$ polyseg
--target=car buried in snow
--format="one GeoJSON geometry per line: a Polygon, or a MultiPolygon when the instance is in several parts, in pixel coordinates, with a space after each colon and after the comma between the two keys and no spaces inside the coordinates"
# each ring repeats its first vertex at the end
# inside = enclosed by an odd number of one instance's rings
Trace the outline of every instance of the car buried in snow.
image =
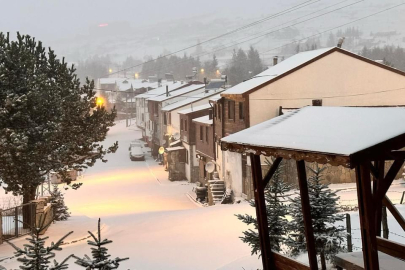
{"type": "Polygon", "coordinates": [[[129,154],[131,161],[143,161],[145,160],[145,156],[142,144],[141,143],[136,141],[137,142],[131,142],[129,149],[129,154]]]}

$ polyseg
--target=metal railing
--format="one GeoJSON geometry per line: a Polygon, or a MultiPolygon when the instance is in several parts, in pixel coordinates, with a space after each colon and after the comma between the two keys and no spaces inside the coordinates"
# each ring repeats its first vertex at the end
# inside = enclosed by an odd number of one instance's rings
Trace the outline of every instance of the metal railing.
{"type": "Polygon", "coordinates": [[[4,240],[7,240],[19,237],[30,233],[32,228],[35,226],[36,220],[36,203],[29,203],[1,211],[0,214],[2,221],[2,236],[4,240]]]}

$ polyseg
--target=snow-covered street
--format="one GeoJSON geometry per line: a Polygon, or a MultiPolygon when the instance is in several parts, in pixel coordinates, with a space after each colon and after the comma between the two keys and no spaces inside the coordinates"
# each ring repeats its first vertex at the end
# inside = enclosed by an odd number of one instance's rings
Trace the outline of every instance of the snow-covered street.
{"type": "MultiPolygon", "coordinates": [[[[111,145],[114,141],[119,141],[119,150],[114,154],[109,155],[107,163],[98,162],[95,166],[87,170],[82,178],[83,186],[77,191],[67,190],[64,198],[73,215],[68,221],[58,222],[52,225],[46,234],[53,241],[57,240],[69,231],[74,231],[56,257],[58,261],[71,254],[82,256],[91,252],[87,242],[88,230],[96,232],[97,218],[101,216],[102,226],[102,236],[114,241],[108,247],[113,257],[131,257],[128,261],[122,262],[120,269],[147,270],[170,269],[182,270],[195,269],[208,270],[212,269],[229,270],[241,269],[252,270],[260,268],[261,263],[257,256],[250,256],[250,248],[238,238],[247,227],[236,218],[234,214],[254,213],[254,209],[245,202],[239,204],[204,207],[194,202],[187,194],[192,192],[194,185],[186,182],[169,182],[164,168],[150,157],[150,152],[146,156],[146,161],[130,162],[128,149],[130,141],[141,138],[140,132],[134,125],[126,129],[125,122],[119,122],[109,132],[105,145],[111,145]]],[[[342,185],[330,185],[333,190],[340,190],[341,204],[356,205],[356,196],[355,184],[344,184],[342,185]]],[[[358,213],[352,212],[353,243],[355,251],[361,247],[358,213]]],[[[395,235],[402,230],[389,213],[390,239],[404,243],[403,233],[395,235]]],[[[387,195],[397,204],[404,189],[403,180],[396,181],[387,195]]],[[[4,243],[0,248],[0,259],[13,256],[13,249],[4,243]]],[[[17,269],[18,264],[14,258],[0,263],[8,269],[17,269]]],[[[68,269],[82,269],[71,258],[68,269]]],[[[11,241],[21,247],[25,242],[24,237],[11,241]]],[[[397,207],[405,215],[405,205],[397,207]]],[[[302,261],[306,261],[306,257],[301,255],[302,261]]]]}
{"type": "MultiPolygon", "coordinates": [[[[119,148],[116,153],[107,156],[108,163],[97,162],[95,166],[86,171],[82,180],[83,185],[78,191],[68,190],[65,195],[66,203],[73,215],[68,221],[58,222],[52,225],[46,234],[52,241],[56,240],[72,229],[74,233],[66,242],[79,241],[64,246],[62,251],[57,253],[57,261],[73,253],[79,257],[90,253],[90,249],[85,240],[81,240],[88,235],[87,230],[95,231],[98,217],[102,218],[102,236],[115,241],[108,246],[113,257],[130,257],[130,260],[122,262],[120,268],[145,270],[150,269],[243,269],[256,269],[261,265],[257,257],[250,257],[250,248],[239,239],[241,232],[247,227],[233,215],[237,213],[251,213],[255,212],[247,203],[209,207],[202,207],[189,198],[187,193],[192,192],[193,185],[186,182],[171,182],[167,180],[167,172],[147,154],[145,162],[141,161],[136,162],[130,161],[128,149],[130,141],[141,137],[140,131],[134,126],[126,128],[124,122],[118,122],[109,133],[105,145],[109,145],[119,140],[119,148]]],[[[13,249],[4,243],[0,248],[0,258],[13,256],[13,249]]],[[[17,269],[16,258],[0,263],[8,269],[17,269]]],[[[19,246],[23,245],[24,237],[12,241],[19,246]]],[[[69,269],[82,269],[70,260],[69,269]]]]}

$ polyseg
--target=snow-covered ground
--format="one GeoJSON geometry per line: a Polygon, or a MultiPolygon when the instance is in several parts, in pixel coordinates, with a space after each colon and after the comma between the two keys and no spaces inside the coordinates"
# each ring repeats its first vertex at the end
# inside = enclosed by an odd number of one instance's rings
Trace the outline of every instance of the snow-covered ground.
{"type": "MultiPolygon", "coordinates": [[[[147,154],[145,162],[130,162],[128,149],[130,141],[141,137],[140,131],[134,126],[126,128],[124,122],[120,122],[110,131],[105,144],[109,145],[118,140],[121,148],[116,153],[108,156],[108,163],[100,162],[86,171],[82,180],[83,186],[77,191],[69,190],[65,193],[66,202],[73,216],[67,221],[54,223],[46,233],[53,242],[72,229],[75,233],[67,239],[62,251],[57,252],[57,261],[73,253],[78,256],[90,255],[90,247],[86,244],[87,230],[96,231],[98,216],[102,219],[102,236],[115,241],[108,248],[113,257],[130,257],[130,260],[122,262],[120,269],[143,270],[171,269],[180,270],[209,270],[213,269],[226,270],[255,270],[261,267],[261,261],[255,256],[250,256],[250,248],[238,238],[247,227],[233,215],[241,212],[254,214],[254,209],[245,202],[239,204],[204,207],[192,201],[187,194],[192,192],[194,185],[186,182],[171,182],[167,180],[167,172],[147,154]]],[[[332,189],[340,190],[342,204],[356,204],[356,192],[354,183],[342,185],[331,185],[332,189]]],[[[405,244],[405,234],[393,218],[389,216],[390,233],[391,239],[405,244]]],[[[358,213],[352,212],[353,243],[356,248],[361,248],[358,213]]],[[[395,182],[389,193],[389,197],[396,203],[400,198],[401,192],[405,190],[404,181],[395,182]]],[[[13,256],[13,249],[4,243],[0,248],[0,258],[13,256]]],[[[0,263],[8,269],[17,269],[19,265],[14,258],[0,263]]],[[[24,237],[12,241],[19,246],[24,245],[24,237]]],[[[72,260],[68,269],[82,269],[75,265],[72,260]]],[[[405,204],[398,208],[405,215],[405,204]]]]}

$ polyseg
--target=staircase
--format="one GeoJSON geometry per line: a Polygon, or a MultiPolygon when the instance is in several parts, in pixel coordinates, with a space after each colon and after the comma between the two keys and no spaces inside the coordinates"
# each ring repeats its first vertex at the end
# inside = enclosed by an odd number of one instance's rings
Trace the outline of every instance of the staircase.
{"type": "Polygon", "coordinates": [[[218,174],[219,173],[214,173],[213,178],[215,179],[207,181],[209,182],[209,187],[210,199],[212,199],[212,204],[216,204],[218,203],[220,204],[223,198],[225,191],[225,183],[224,181],[219,179],[218,174]]]}

